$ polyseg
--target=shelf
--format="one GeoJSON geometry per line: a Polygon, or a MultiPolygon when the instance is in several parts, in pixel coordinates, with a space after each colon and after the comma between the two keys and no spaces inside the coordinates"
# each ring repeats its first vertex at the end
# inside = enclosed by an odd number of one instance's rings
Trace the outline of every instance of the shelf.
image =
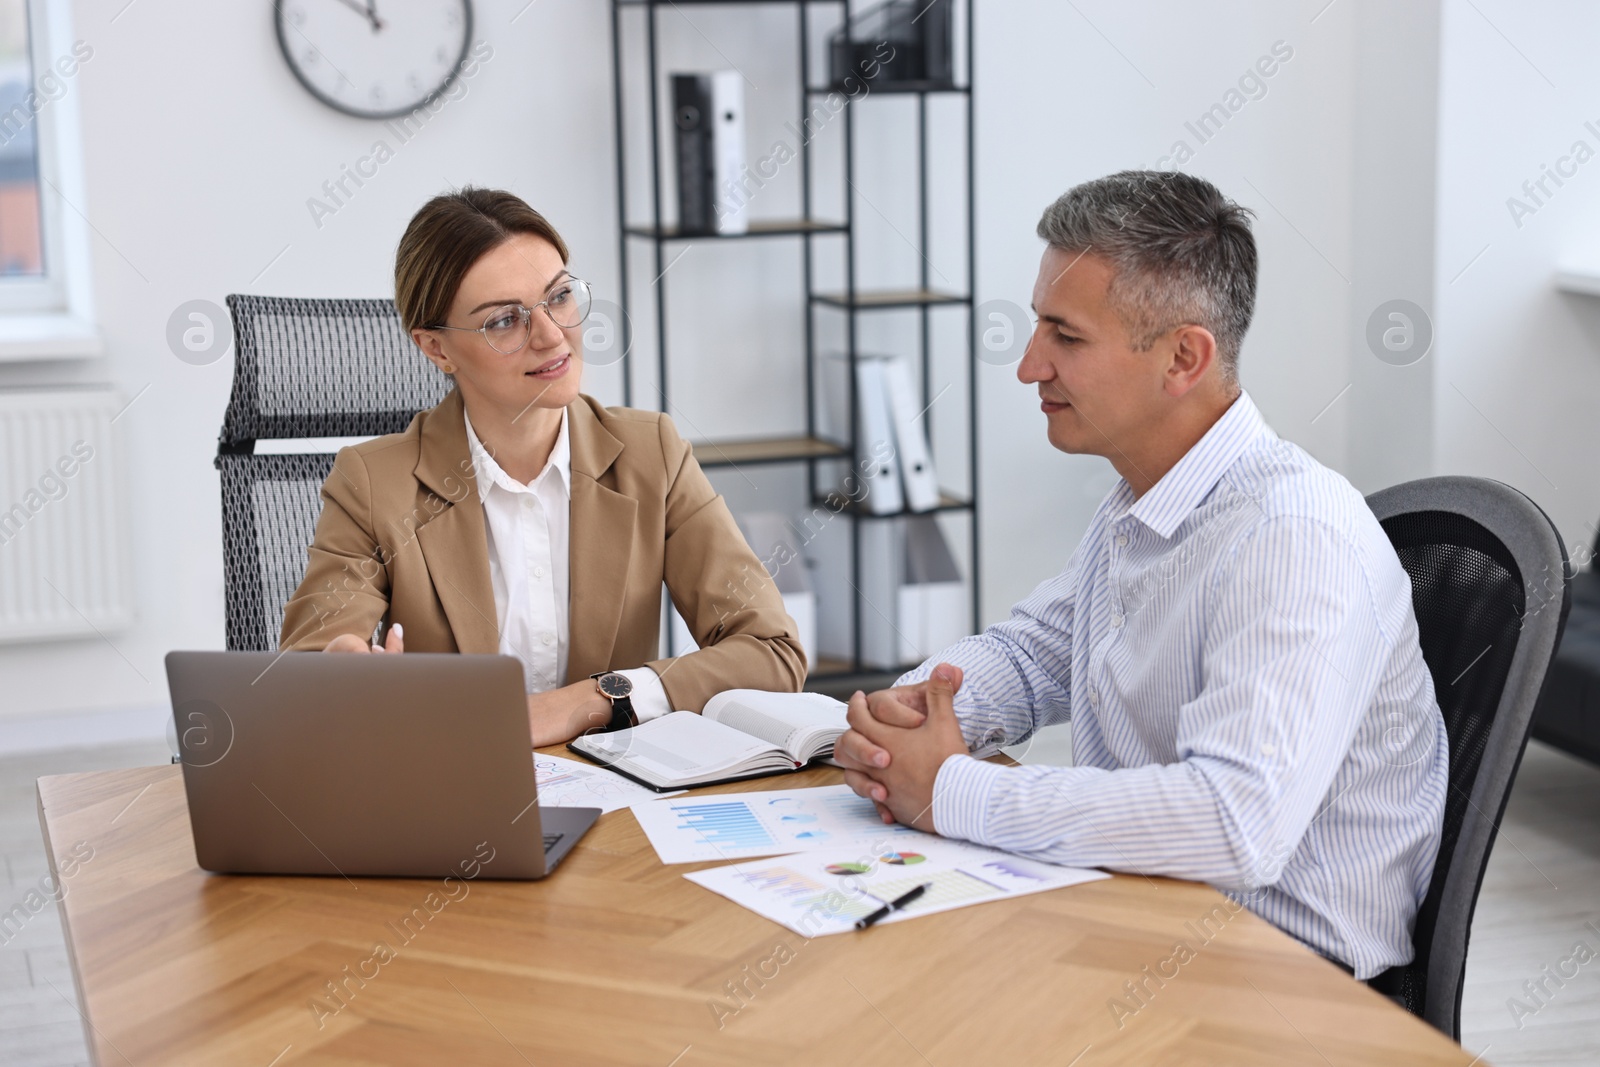
{"type": "Polygon", "coordinates": [[[615,0],[618,6],[625,7],[716,7],[770,5],[793,6],[800,4],[829,4],[842,5],[846,0],[615,0]]]}
{"type": "MultiPolygon", "coordinates": [[[[781,273],[787,309],[801,312],[794,326],[802,374],[769,398],[774,408],[760,419],[693,443],[693,455],[715,482],[746,465],[765,465],[768,475],[781,474],[783,509],[849,512],[848,539],[895,531],[894,527],[853,521],[939,514],[938,524],[964,543],[964,584],[976,628],[982,556],[977,502],[979,362],[971,351],[970,329],[978,305],[973,34],[975,0],[952,6],[951,66],[860,65],[872,48],[859,39],[839,55],[855,69],[834,68],[834,46],[854,15],[878,0],[611,0],[611,76],[620,303],[637,318],[648,308],[656,324],[643,351],[622,358],[623,404],[633,405],[641,356],[651,377],[648,406],[669,412],[679,344],[669,326],[680,302],[714,297],[696,271],[669,284],[655,275],[695,243],[746,242],[715,247],[715,257],[800,253],[800,271],[781,273]],[[678,158],[672,132],[673,95],[661,72],[674,69],[656,15],[692,8],[704,37],[721,13],[738,21],[751,11],[783,12],[764,43],[791,46],[802,60],[761,79],[764,94],[775,76],[784,83],[764,124],[770,135],[803,133],[784,114],[807,122],[824,105],[854,104],[875,93],[913,103],[914,144],[895,147],[850,126],[847,143],[795,148],[805,163],[794,202],[749,205],[745,233],[686,232],[671,205],[678,158]],[[840,398],[835,381],[853,382],[850,365],[831,360],[840,347],[859,360],[868,341],[910,358],[927,386],[935,356],[946,357],[941,334],[959,322],[964,367],[952,384],[965,383],[963,433],[951,424],[941,442],[966,454],[960,479],[945,471],[958,493],[940,491],[935,508],[877,516],[865,510],[882,498],[852,502],[838,487],[864,488],[840,476],[872,466],[861,429],[856,386],[840,398]],[[892,153],[899,200],[914,216],[922,254],[932,233],[963,238],[949,249],[964,254],[966,264],[942,276],[929,264],[901,274],[877,273],[877,247],[894,239],[857,225],[859,177],[892,153]],[[960,206],[929,202],[933,181],[958,161],[965,172],[960,206]],[[876,337],[880,324],[902,343],[876,337]],[[874,337],[855,335],[869,321],[874,337]]],[[[862,661],[873,642],[860,628],[847,625],[810,669],[806,689],[840,696],[887,687],[912,664],[875,669],[862,661]]],[[[849,582],[829,609],[865,619],[862,553],[853,551],[845,562],[849,582]]],[[[764,134],[751,127],[751,151],[764,134]]]]}
{"type": "MultiPolygon", "coordinates": [[[[859,95],[860,99],[883,95],[942,94],[965,95],[970,93],[970,87],[941,82],[919,81],[880,85],[870,80],[862,79],[867,88],[866,92],[859,95]]],[[[836,93],[850,96],[850,90],[843,86],[815,86],[807,89],[809,95],[825,95],[836,93]]],[[[851,97],[852,103],[859,97],[851,97]]]]}
{"type": "Polygon", "coordinates": [[[910,663],[887,671],[866,667],[857,672],[849,660],[820,658],[811,664],[803,689],[808,692],[819,692],[846,702],[856,690],[871,692],[891,687],[900,676],[917,667],[920,663],[910,663]]]}
{"type": "Polygon", "coordinates": [[[813,301],[833,307],[864,309],[882,309],[946,305],[963,305],[970,302],[970,298],[963,295],[933,290],[906,289],[857,291],[853,304],[846,293],[817,293],[812,296],[813,301]]]}
{"type": "Polygon", "coordinates": [[[1568,292],[1587,295],[1600,295],[1600,269],[1594,266],[1567,264],[1558,267],[1555,277],[1555,284],[1557,289],[1568,292]]]}
{"type": "Polygon", "coordinates": [[[849,659],[835,659],[824,657],[820,657],[811,664],[808,673],[808,679],[842,675],[852,673],[852,665],[849,659]]]}
{"type": "MultiPolygon", "coordinates": [[[[845,507],[836,509],[864,519],[890,519],[909,516],[935,514],[945,512],[967,510],[972,507],[971,501],[941,491],[939,504],[934,508],[923,511],[913,511],[908,508],[900,511],[884,514],[870,513],[862,510],[855,502],[846,500],[845,507]]],[[[836,502],[843,495],[836,492],[816,497],[812,503],[834,510],[836,502]]]]}
{"type": "Polygon", "coordinates": [[[693,442],[692,447],[701,468],[725,466],[799,461],[820,458],[850,458],[851,452],[847,446],[817,438],[802,435],[798,436],[693,442]]]}
{"type": "Polygon", "coordinates": [[[675,226],[657,226],[639,225],[626,227],[627,236],[648,240],[669,241],[696,240],[729,240],[844,233],[848,232],[848,227],[838,222],[818,220],[790,219],[750,221],[747,232],[726,234],[720,233],[682,232],[675,226]]]}

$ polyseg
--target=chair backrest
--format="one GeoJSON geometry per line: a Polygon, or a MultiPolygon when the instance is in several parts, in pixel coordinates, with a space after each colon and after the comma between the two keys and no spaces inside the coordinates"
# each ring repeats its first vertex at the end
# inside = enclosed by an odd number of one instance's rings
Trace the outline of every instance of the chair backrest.
{"type": "Polygon", "coordinates": [[[391,301],[307,299],[231,295],[226,299],[233,318],[236,357],[233,387],[219,441],[216,465],[221,473],[225,573],[227,646],[229,650],[269,651],[277,648],[285,602],[301,582],[320,509],[320,487],[333,468],[333,453],[254,454],[256,440],[375,435],[403,431],[417,411],[433,406],[447,394],[450,381],[419,353],[406,334],[391,301]]]}
{"type": "Polygon", "coordinates": [[[450,380],[417,350],[402,327],[392,301],[384,299],[308,299],[234,295],[226,297],[234,325],[236,359],[233,386],[219,443],[221,453],[250,453],[254,440],[375,435],[403,431],[414,414],[439,402],[449,390],[450,380]]]}
{"type": "Polygon", "coordinates": [[[310,546],[321,508],[320,487],[333,468],[334,453],[250,455],[219,454],[216,462],[221,474],[226,604],[226,647],[233,651],[272,651],[278,647],[285,605],[305,574],[310,546]]]}
{"type": "Polygon", "coordinates": [[[1449,740],[1449,785],[1438,857],[1413,933],[1414,962],[1384,977],[1413,1012],[1458,1041],[1460,1007],[1471,921],[1487,862],[1530,730],[1531,718],[1564,625],[1570,600],[1567,558],[1558,533],[1542,510],[1519,491],[1495,481],[1464,477],[1436,477],[1405,483],[1373,494],[1366,501],[1383,526],[1410,578],[1422,652],[1432,675],[1449,740]]]}

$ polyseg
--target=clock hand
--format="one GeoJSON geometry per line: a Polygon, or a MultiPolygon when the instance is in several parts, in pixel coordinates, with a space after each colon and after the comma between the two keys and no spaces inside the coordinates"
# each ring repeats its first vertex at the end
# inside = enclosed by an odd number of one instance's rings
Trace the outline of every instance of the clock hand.
{"type": "Polygon", "coordinates": [[[339,0],[347,7],[368,19],[375,33],[382,26],[376,18],[370,0],[363,6],[354,0],[339,0]]]}
{"type": "Polygon", "coordinates": [[[367,0],[366,4],[368,17],[371,20],[374,32],[380,31],[384,25],[383,21],[378,17],[376,9],[376,0],[367,0]]]}

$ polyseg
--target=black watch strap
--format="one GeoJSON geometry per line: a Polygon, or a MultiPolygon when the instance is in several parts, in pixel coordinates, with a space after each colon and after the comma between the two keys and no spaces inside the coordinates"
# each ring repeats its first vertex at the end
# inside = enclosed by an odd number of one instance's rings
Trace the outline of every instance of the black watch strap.
{"type": "Polygon", "coordinates": [[[631,696],[612,699],[612,716],[606,728],[606,732],[630,728],[639,724],[632,705],[631,696]]]}

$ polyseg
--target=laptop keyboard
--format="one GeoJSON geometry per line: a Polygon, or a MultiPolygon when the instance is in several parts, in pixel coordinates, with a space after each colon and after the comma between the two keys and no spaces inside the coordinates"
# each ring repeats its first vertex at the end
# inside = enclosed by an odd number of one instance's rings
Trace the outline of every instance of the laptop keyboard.
{"type": "Polygon", "coordinates": [[[544,852],[548,855],[564,837],[564,833],[545,833],[543,836],[543,844],[544,852]]]}

